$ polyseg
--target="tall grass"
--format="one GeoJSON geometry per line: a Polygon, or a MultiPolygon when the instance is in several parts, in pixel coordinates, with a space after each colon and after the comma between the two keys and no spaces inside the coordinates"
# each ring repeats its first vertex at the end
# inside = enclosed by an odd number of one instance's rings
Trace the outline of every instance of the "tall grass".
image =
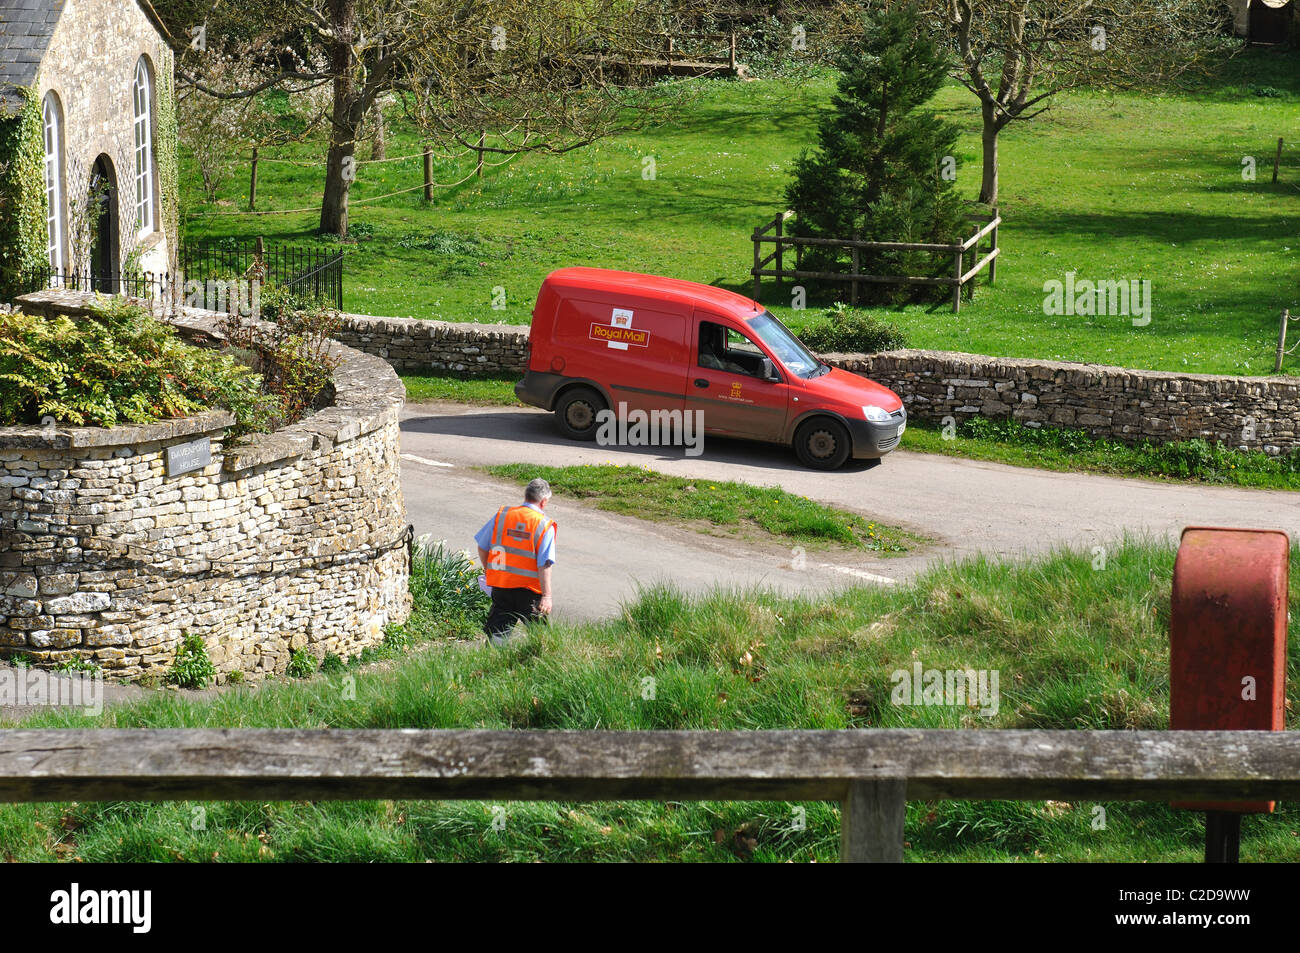
{"type": "MultiPolygon", "coordinates": [[[[385,666],[259,688],[226,691],[212,701],[194,702],[163,694],[93,719],[74,713],[50,712],[27,724],[51,726],[582,729],[972,728],[1163,729],[1168,723],[1168,617],[1173,551],[1167,546],[1131,541],[1112,547],[1100,571],[1091,553],[1062,552],[1021,565],[979,560],[933,569],[909,587],[849,589],[815,602],[762,591],[718,592],[691,598],[664,586],[648,590],[607,623],[536,626],[521,644],[493,650],[447,644],[451,629],[410,627],[426,644],[385,666]],[[916,661],[928,669],[997,669],[1002,697],[993,718],[969,706],[905,706],[891,703],[891,673],[916,661]]],[[[208,805],[207,830],[190,829],[195,804],[12,805],[0,807],[0,848],[17,859],[567,860],[829,860],[835,857],[839,810],[826,804],[714,803],[513,804],[393,802],[208,805]]],[[[1085,802],[912,802],[906,827],[909,859],[1194,860],[1200,851],[1201,819],[1160,804],[1107,804],[1101,829],[1095,804],[1085,802]]],[[[1300,860],[1296,807],[1287,802],[1275,817],[1246,818],[1242,859],[1300,860]]],[[[443,583],[417,585],[417,620],[447,617],[424,603],[443,583]]],[[[1295,702],[1298,653],[1293,623],[1288,683],[1295,702]]]]}

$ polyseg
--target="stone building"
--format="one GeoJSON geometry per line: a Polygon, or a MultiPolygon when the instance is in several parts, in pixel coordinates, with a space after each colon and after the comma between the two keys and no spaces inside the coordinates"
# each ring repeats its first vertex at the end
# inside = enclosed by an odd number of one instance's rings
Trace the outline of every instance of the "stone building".
{"type": "Polygon", "coordinates": [[[56,274],[77,275],[97,290],[119,290],[121,278],[167,271],[176,247],[177,197],[176,130],[172,53],[162,23],[147,0],[0,0],[0,293],[12,293],[32,271],[47,267],[56,274]]]}
{"type": "Polygon", "coordinates": [[[1271,44],[1296,43],[1300,40],[1300,17],[1296,12],[1300,8],[1294,0],[1231,0],[1234,33],[1246,37],[1249,43],[1271,44]]]}

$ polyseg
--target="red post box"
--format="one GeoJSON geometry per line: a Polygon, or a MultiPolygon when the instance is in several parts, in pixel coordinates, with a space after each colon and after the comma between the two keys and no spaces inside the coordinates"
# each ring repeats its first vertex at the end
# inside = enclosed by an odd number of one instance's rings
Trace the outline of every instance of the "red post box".
{"type": "MultiPolygon", "coordinates": [[[[1174,730],[1284,730],[1289,564],[1289,537],[1282,531],[1189,527],[1183,532],[1173,574],[1171,618],[1170,689],[1170,727],[1174,730]]],[[[1175,803],[1175,807],[1216,812],[1247,813],[1272,812],[1275,802],[1175,803]]]]}

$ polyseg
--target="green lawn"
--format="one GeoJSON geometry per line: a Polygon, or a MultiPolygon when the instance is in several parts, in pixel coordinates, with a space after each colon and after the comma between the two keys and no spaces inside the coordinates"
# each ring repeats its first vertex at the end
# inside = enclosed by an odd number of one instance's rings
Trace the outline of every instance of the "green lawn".
{"type": "MultiPolygon", "coordinates": [[[[412,586],[417,612],[411,624],[390,631],[387,664],[224,692],[213,700],[191,701],[168,691],[97,717],[51,711],[25,723],[32,727],[244,727],[545,729],[1012,728],[1160,730],[1167,727],[1169,598],[1173,550],[1131,542],[1111,549],[1103,570],[1095,570],[1091,553],[1062,553],[1017,566],[979,560],[934,569],[910,586],[850,589],[815,601],[764,594],[717,593],[690,600],[666,589],[651,590],[609,622],[535,628],[532,637],[503,651],[454,642],[473,627],[445,606],[482,612],[472,566],[455,567],[446,556],[418,560],[412,586]],[[971,707],[895,705],[892,673],[920,662],[926,669],[973,669],[999,673],[997,712],[986,718],[971,707]],[[655,679],[653,698],[644,697],[645,678],[655,679]]],[[[7,860],[153,861],[698,860],[830,861],[837,857],[839,812],[833,803],[506,803],[504,831],[492,830],[495,806],[484,802],[207,802],[202,826],[196,830],[196,803],[0,804],[0,856],[7,860]],[[798,806],[806,810],[806,829],[797,829],[798,806]]],[[[905,833],[908,860],[1198,861],[1202,847],[1203,817],[1158,803],[1106,803],[1104,829],[1095,828],[1095,802],[910,802],[905,833]]],[[[1244,818],[1242,860],[1300,861],[1297,806],[1283,801],[1276,815],[1244,818]]],[[[1296,730],[1300,648],[1300,553],[1293,550],[1288,729],[1296,730]]]]}
{"type": "MultiPolygon", "coordinates": [[[[1256,373],[1270,372],[1279,308],[1296,306],[1296,260],[1300,245],[1300,53],[1255,49],[1229,63],[1195,95],[1069,93],[1044,116],[1003,132],[1001,208],[1006,219],[996,287],[980,286],[976,300],[955,317],[944,305],[907,307],[892,314],[915,346],[1192,371],[1256,373]],[[1152,279],[1154,306],[1151,325],[1135,328],[1127,317],[1050,317],[1043,314],[1044,282],[1070,271],[1080,278],[1152,279]],[[1271,185],[1271,158],[1278,136],[1288,137],[1279,185],[1271,185]],[[1257,181],[1243,182],[1241,159],[1250,154],[1260,162],[1257,181]]],[[[538,284],[555,267],[578,263],[662,273],[748,291],[752,229],[780,209],[792,158],[812,142],[815,115],[828,104],[832,78],[810,80],[701,81],[674,125],[602,142],[562,156],[523,156],[424,203],[418,190],[368,205],[364,200],[420,182],[420,160],[359,165],[345,292],[346,308],[375,314],[526,323],[538,284]],[[641,178],[643,156],[655,156],[657,178],[641,178]],[[492,310],[493,288],[505,288],[506,308],[492,310]]],[[[203,206],[194,165],[186,156],[183,166],[189,239],[255,236],[295,242],[315,242],[316,214],[233,216],[246,199],[246,167],[225,186],[219,206],[203,206]]],[[[258,207],[266,209],[314,206],[324,177],[313,164],[320,149],[302,145],[279,155],[307,165],[262,163],[258,207]]],[[[959,188],[973,198],[978,182],[978,115],[967,92],[953,86],[936,100],[942,113],[961,125],[959,188]]],[[[767,281],[763,300],[796,327],[805,316],[788,309],[789,297],[767,281]]],[[[418,144],[394,123],[389,156],[418,153],[418,144]]],[[[464,159],[437,164],[436,179],[455,182],[470,167],[464,159]]]]}
{"type": "Polygon", "coordinates": [[[402,375],[409,403],[424,403],[436,401],[449,401],[474,405],[525,406],[516,398],[513,388],[521,375],[473,377],[466,377],[446,375],[402,375]]]}

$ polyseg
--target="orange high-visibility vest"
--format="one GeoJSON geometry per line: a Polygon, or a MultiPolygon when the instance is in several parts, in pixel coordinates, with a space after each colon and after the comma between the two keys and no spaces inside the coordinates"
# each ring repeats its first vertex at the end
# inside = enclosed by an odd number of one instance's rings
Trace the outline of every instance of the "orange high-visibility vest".
{"type": "Polygon", "coordinates": [[[495,517],[485,581],[489,586],[507,588],[526,588],[538,594],[542,593],[537,555],[546,532],[556,526],[556,522],[531,506],[501,506],[495,517]]]}

